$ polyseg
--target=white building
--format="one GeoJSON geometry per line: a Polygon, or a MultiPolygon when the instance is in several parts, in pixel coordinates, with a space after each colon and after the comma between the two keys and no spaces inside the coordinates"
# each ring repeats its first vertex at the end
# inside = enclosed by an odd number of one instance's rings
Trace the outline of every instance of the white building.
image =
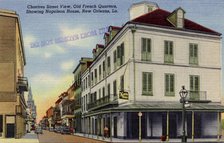
{"type": "Polygon", "coordinates": [[[182,105],[180,101],[179,91],[183,85],[188,89],[188,101],[195,101],[187,107],[186,128],[188,138],[217,138],[221,135],[220,128],[221,117],[220,116],[224,109],[221,105],[221,34],[196,23],[185,18],[185,12],[182,8],[178,8],[172,12],[165,11],[153,3],[144,2],[133,4],[129,10],[131,19],[122,28],[110,26],[108,32],[104,34],[105,43],[105,47],[94,56],[94,60],[90,67],[82,74],[82,120],[83,132],[89,134],[103,135],[103,129],[105,126],[109,127],[111,137],[129,139],[138,139],[139,135],[139,121],[138,112],[142,112],[141,123],[142,121],[142,138],[160,138],[163,134],[169,141],[169,138],[179,138],[182,134],[182,128],[181,117],[182,105]],[[135,15],[139,8],[145,9],[147,6],[148,10],[138,13],[142,15],[135,15]]]}

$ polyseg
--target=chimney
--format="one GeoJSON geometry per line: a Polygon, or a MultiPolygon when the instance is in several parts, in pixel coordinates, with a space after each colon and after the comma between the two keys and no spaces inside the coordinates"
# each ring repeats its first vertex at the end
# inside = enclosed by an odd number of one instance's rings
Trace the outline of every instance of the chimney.
{"type": "Polygon", "coordinates": [[[153,11],[159,8],[159,5],[158,7],[157,3],[147,1],[143,1],[141,2],[132,4],[130,8],[129,7],[129,12],[130,20],[132,20],[140,16],[153,11]]]}

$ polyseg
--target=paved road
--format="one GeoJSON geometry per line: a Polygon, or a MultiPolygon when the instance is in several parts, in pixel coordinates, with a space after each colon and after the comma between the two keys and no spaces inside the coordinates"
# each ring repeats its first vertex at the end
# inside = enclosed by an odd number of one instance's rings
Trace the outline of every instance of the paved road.
{"type": "Polygon", "coordinates": [[[45,130],[44,129],[43,134],[38,135],[39,143],[106,143],[102,141],[99,141],[91,139],[80,137],[72,135],[62,135],[59,133],[50,132],[45,130]]]}

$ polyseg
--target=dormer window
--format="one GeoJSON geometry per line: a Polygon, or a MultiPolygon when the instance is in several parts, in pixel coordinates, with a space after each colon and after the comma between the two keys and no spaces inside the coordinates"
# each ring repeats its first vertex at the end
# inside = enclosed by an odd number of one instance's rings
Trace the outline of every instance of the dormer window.
{"type": "Polygon", "coordinates": [[[153,7],[152,6],[148,6],[148,12],[149,12],[153,11],[153,7]]]}
{"type": "Polygon", "coordinates": [[[167,20],[173,25],[178,28],[184,28],[184,15],[185,11],[181,8],[178,8],[172,12],[168,17],[167,20]]]}

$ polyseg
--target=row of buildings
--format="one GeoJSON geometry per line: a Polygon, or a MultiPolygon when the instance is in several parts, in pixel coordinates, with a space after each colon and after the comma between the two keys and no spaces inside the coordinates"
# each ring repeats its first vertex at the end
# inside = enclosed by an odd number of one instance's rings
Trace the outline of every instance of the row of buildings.
{"type": "Polygon", "coordinates": [[[188,97],[189,105],[186,109],[187,113],[185,125],[188,138],[215,138],[219,139],[221,134],[221,114],[224,110],[224,106],[221,105],[221,34],[185,18],[186,12],[180,7],[171,12],[161,9],[157,4],[145,1],[131,5],[129,10],[130,16],[130,21],[126,22],[122,27],[110,26],[107,33],[104,36],[105,44],[97,44],[92,52],[93,58],[82,58],[73,72],[74,76],[74,83],[69,89],[61,94],[53,107],[48,109],[42,122],[51,127],[62,125],[70,126],[75,128],[75,132],[103,136],[104,134],[103,130],[106,125],[109,129],[110,137],[126,139],[138,139],[140,130],[141,130],[141,137],[146,139],[153,138],[159,138],[164,135],[168,141],[171,138],[178,138],[182,136],[182,105],[180,102],[179,92],[184,84],[188,92],[188,97]],[[139,127],[139,120],[141,120],[141,127],[139,127]]]}
{"type": "Polygon", "coordinates": [[[29,113],[30,114],[34,113],[29,110],[30,105],[28,100],[28,107],[23,93],[28,92],[28,80],[24,73],[24,68],[26,64],[26,61],[24,48],[22,32],[20,23],[19,16],[16,12],[12,11],[4,10],[0,10],[0,138],[20,138],[27,132],[28,122],[35,122],[36,113],[29,117],[29,113]]]}

